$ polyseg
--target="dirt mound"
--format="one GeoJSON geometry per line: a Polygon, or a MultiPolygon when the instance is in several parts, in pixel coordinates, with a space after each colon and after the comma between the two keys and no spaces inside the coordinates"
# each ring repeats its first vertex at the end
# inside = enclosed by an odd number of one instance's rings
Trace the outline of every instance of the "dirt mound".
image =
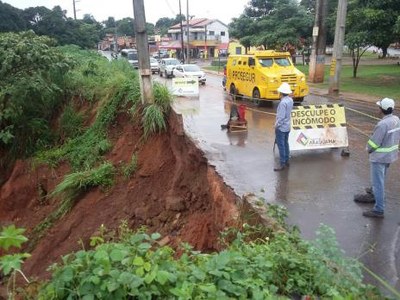
{"type": "MultiPolygon", "coordinates": [[[[119,115],[109,134],[114,146],[107,158],[117,167],[131,160],[132,154],[136,153],[138,158],[138,171],[128,179],[119,174],[112,189],[104,191],[98,188],[92,189],[82,196],[72,210],[47,231],[44,237],[39,240],[31,253],[32,257],[24,263],[24,270],[28,276],[43,279],[48,277],[47,267],[69,252],[82,249],[81,240],[86,247],[89,239],[103,223],[108,229],[116,229],[122,220],[126,220],[132,229],[145,225],[152,232],[157,231],[165,237],[165,241],[173,246],[185,240],[199,250],[208,251],[218,249],[217,239],[220,231],[232,222],[237,215],[236,196],[231,189],[226,186],[213,168],[209,166],[201,151],[183,134],[180,116],[171,113],[168,132],[157,135],[142,143],[140,139],[142,131],[140,127],[133,124],[126,114],[119,115]]],[[[33,169],[28,161],[18,161],[8,179],[0,190],[0,225],[12,224],[26,228],[28,238],[34,228],[44,220],[59,204],[60,199],[47,200],[46,194],[52,191],[70,170],[65,164],[53,170],[45,166],[33,169]]]]}

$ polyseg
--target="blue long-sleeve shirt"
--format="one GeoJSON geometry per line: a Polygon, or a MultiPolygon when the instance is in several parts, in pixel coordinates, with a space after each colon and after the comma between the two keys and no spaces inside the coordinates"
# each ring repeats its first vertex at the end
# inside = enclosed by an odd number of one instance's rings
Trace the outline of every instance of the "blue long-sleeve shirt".
{"type": "Polygon", "coordinates": [[[383,117],[383,119],[379,121],[375,127],[374,131],[367,144],[367,149],[370,154],[368,159],[372,162],[383,163],[392,163],[398,159],[399,146],[400,136],[400,121],[398,117],[394,115],[390,114],[383,117]]]}
{"type": "Polygon", "coordinates": [[[293,100],[290,96],[286,96],[282,98],[281,99],[277,108],[277,113],[276,117],[275,128],[278,129],[283,132],[289,132],[291,128],[291,112],[293,108],[293,100]]]}

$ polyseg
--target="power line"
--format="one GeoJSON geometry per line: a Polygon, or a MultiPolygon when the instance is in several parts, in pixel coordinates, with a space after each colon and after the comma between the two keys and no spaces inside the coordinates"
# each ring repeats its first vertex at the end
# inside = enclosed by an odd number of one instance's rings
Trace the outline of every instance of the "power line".
{"type": "Polygon", "coordinates": [[[171,6],[168,0],[165,0],[165,1],[167,5],[174,17],[178,14],[176,13],[175,12],[171,6]]]}

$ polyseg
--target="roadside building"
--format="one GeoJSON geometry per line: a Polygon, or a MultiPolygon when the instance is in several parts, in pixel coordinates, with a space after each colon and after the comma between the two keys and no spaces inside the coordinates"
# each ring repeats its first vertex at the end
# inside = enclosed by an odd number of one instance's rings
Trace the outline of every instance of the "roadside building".
{"type": "MultiPolygon", "coordinates": [[[[188,40],[187,36],[188,28],[189,26],[189,51],[190,58],[212,58],[220,56],[226,56],[228,52],[229,39],[228,26],[216,19],[199,18],[197,19],[191,19],[189,22],[183,21],[183,30],[184,52],[186,55],[187,49],[187,44],[188,40]]],[[[165,42],[160,45],[160,49],[172,50],[176,51],[177,57],[182,57],[182,46],[181,39],[182,35],[180,23],[170,26],[168,33],[169,42],[165,42]]]]}

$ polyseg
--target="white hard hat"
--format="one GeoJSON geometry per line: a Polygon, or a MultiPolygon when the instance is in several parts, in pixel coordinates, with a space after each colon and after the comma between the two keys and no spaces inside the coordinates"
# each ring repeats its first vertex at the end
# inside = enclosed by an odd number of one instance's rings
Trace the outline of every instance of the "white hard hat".
{"type": "Polygon", "coordinates": [[[386,110],[390,108],[394,109],[395,103],[393,99],[387,98],[383,98],[383,99],[376,102],[376,104],[382,108],[384,110],[386,110]]]}
{"type": "Polygon", "coordinates": [[[281,84],[277,90],[279,92],[283,94],[287,94],[288,95],[292,93],[292,91],[288,83],[285,82],[281,84]]]}

